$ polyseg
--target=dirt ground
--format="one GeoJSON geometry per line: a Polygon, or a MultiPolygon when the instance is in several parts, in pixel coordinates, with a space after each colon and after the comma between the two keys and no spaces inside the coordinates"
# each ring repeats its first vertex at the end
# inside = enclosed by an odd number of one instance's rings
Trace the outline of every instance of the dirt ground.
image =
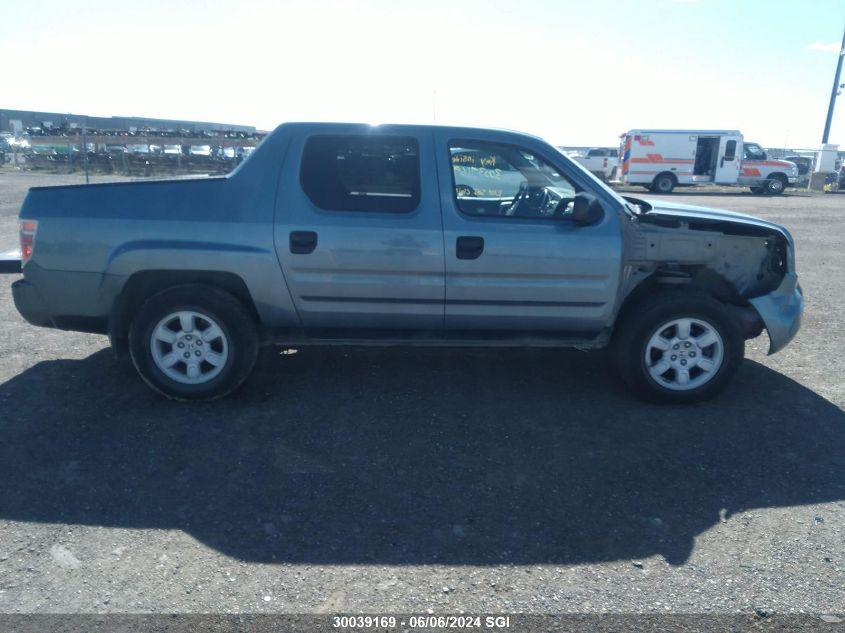
{"type": "MultiPolygon", "coordinates": [[[[258,373],[232,398],[211,404],[176,404],[162,400],[141,382],[128,362],[113,360],[105,337],[35,328],[25,323],[12,305],[8,276],[0,289],[0,612],[513,612],[540,613],[646,612],[659,613],[842,612],[845,608],[845,274],[845,196],[798,193],[769,198],[744,193],[689,190],[671,195],[672,200],[748,212],[786,225],[796,238],[798,268],[807,303],[803,328],[787,350],[767,358],[765,336],[747,343],[747,358],[734,384],[713,401],[686,407],[648,405],[633,399],[614,378],[604,353],[502,350],[304,349],[295,354],[265,353],[258,373]]],[[[0,251],[16,247],[16,213],[29,185],[79,182],[83,177],[22,174],[0,169],[0,251]]]]}

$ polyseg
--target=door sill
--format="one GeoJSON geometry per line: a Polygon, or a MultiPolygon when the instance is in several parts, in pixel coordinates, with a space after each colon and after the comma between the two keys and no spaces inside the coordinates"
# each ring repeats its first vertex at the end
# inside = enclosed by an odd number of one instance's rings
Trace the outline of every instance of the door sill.
{"type": "Polygon", "coordinates": [[[609,330],[594,332],[518,331],[444,331],[440,330],[424,331],[408,331],[383,329],[369,330],[322,329],[305,332],[276,331],[270,334],[266,343],[275,345],[292,346],[415,346],[438,347],[570,347],[586,349],[605,347],[609,339],[609,330]]]}

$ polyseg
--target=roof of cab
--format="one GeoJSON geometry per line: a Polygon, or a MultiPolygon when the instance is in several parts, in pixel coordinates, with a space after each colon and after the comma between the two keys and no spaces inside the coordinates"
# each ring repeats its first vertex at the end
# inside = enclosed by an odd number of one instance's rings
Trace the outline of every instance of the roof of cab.
{"type": "Polygon", "coordinates": [[[380,128],[394,130],[420,131],[425,130],[446,130],[456,134],[489,133],[491,132],[530,138],[547,143],[549,142],[536,135],[511,129],[497,128],[450,126],[431,124],[417,124],[383,123],[377,124],[357,122],[306,122],[285,122],[275,128],[274,133],[284,129],[297,128],[310,128],[332,130],[346,130],[365,129],[376,131],[380,128]]]}

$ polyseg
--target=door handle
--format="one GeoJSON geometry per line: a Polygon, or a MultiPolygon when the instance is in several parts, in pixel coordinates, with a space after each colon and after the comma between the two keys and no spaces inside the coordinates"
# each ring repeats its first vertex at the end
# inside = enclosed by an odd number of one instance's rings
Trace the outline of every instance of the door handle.
{"type": "Polygon", "coordinates": [[[316,249],[318,237],[315,231],[292,231],[289,236],[289,244],[290,252],[294,254],[310,254],[316,249]]]}
{"type": "Polygon", "coordinates": [[[720,168],[722,168],[724,167],[725,159],[723,156],[721,159],[720,168]]]}
{"type": "Polygon", "coordinates": [[[484,239],[476,236],[461,236],[457,238],[456,245],[456,255],[458,259],[477,259],[482,253],[484,249],[484,239]]]}

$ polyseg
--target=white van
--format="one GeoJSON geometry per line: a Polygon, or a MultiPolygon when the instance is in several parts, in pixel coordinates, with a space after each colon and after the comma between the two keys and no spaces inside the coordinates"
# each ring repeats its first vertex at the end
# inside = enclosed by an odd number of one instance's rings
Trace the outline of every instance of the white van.
{"type": "Polygon", "coordinates": [[[794,163],[780,160],[769,160],[765,152],[758,144],[744,142],[742,133],[736,130],[656,130],[634,129],[622,135],[620,150],[622,157],[619,182],[628,185],[642,185],[656,193],[669,193],[677,186],[689,186],[703,184],[746,185],[755,193],[779,194],[789,185],[794,185],[798,176],[798,168],[794,163]]]}

